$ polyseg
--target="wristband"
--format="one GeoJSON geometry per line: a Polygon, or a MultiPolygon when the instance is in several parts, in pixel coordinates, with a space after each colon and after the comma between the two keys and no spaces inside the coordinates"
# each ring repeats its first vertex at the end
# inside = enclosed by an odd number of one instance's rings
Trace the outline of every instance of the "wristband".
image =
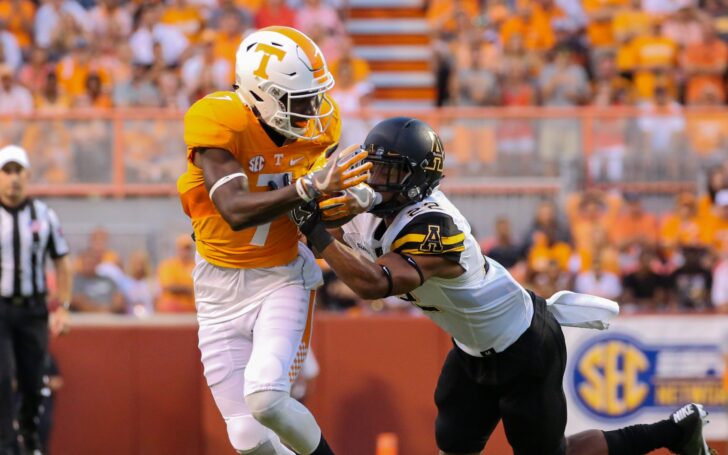
{"type": "Polygon", "coordinates": [[[383,297],[388,297],[392,294],[393,286],[393,281],[392,277],[391,272],[388,267],[384,266],[385,265],[380,265],[381,268],[384,274],[387,279],[388,284],[388,288],[386,293],[383,297]]]}
{"type": "Polygon", "coordinates": [[[309,233],[305,233],[307,238],[311,244],[316,250],[319,253],[323,252],[324,249],[334,241],[333,237],[325,228],[323,224],[317,223],[309,233]]]}

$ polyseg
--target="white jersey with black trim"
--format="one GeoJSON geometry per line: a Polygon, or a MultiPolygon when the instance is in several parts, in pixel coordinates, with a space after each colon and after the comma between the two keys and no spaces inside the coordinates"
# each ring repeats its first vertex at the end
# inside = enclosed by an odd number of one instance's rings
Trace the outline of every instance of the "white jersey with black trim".
{"type": "Polygon", "coordinates": [[[466,272],[455,278],[430,278],[421,286],[402,297],[422,309],[429,318],[451,335],[466,352],[484,353],[501,352],[516,341],[530,325],[533,314],[533,305],[529,293],[496,261],[484,257],[467,221],[441,191],[435,190],[429,197],[400,211],[389,225],[385,227],[382,219],[367,213],[356,216],[352,221],[343,226],[345,243],[373,259],[391,251],[408,255],[417,260],[417,256],[430,255],[445,256],[461,265],[466,272]]]}

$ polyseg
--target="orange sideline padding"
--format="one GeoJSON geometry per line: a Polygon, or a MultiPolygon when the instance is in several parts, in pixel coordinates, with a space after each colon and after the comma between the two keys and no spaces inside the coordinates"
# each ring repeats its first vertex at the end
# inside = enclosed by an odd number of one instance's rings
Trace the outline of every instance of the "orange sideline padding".
{"type": "MultiPolygon", "coordinates": [[[[152,326],[146,325],[76,326],[69,336],[52,341],[52,346],[66,384],[57,397],[52,452],[57,454],[104,455],[235,455],[228,444],[225,427],[204,381],[197,346],[196,326],[189,324],[177,326],[152,326]]],[[[315,323],[313,348],[322,369],[307,404],[316,416],[333,448],[341,455],[375,455],[378,434],[392,432],[398,435],[399,455],[435,455],[434,427],[435,411],[433,394],[441,363],[451,346],[449,338],[426,319],[401,316],[357,317],[317,314],[315,323]]],[[[485,454],[512,455],[500,427],[490,440],[485,454]]],[[[717,447],[725,451],[725,443],[717,447]]]]}

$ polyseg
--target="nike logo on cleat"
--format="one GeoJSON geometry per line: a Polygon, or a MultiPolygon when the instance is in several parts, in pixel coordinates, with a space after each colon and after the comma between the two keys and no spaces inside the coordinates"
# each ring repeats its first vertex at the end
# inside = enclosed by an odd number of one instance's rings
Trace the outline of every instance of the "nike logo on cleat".
{"type": "Polygon", "coordinates": [[[685,406],[674,413],[673,416],[674,420],[676,423],[681,421],[689,416],[693,414],[694,410],[692,406],[685,406]]]}

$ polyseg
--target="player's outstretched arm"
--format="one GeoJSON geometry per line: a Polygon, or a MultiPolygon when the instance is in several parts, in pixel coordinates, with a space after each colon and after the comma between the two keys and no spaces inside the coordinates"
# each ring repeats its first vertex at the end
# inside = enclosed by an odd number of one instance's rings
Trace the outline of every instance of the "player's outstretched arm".
{"type": "Polygon", "coordinates": [[[194,158],[194,164],[202,169],[206,188],[209,192],[215,187],[211,195],[211,199],[220,214],[233,230],[239,230],[266,223],[284,214],[301,203],[301,199],[296,190],[292,185],[274,191],[260,192],[253,193],[248,191],[247,178],[240,164],[231,153],[226,150],[215,148],[197,149],[194,158]]]}

